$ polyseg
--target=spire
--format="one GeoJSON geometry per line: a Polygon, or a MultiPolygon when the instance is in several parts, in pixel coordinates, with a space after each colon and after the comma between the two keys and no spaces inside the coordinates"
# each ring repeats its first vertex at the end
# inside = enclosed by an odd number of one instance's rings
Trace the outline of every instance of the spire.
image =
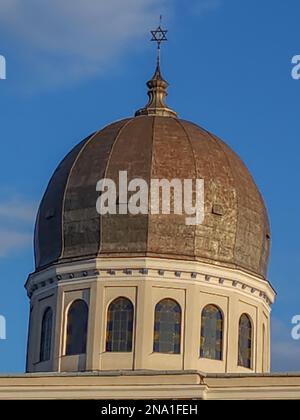
{"type": "Polygon", "coordinates": [[[162,15],[160,18],[160,23],[159,27],[155,31],[151,31],[152,37],[151,41],[157,42],[157,64],[155,72],[151,80],[147,82],[149,99],[148,103],[145,107],[141,109],[136,112],[135,116],[148,115],[154,115],[172,117],[177,117],[176,112],[171,109],[166,105],[165,100],[168,94],[167,89],[169,85],[167,81],[164,80],[161,74],[161,43],[167,41],[167,35],[168,31],[162,29],[162,15]]]}

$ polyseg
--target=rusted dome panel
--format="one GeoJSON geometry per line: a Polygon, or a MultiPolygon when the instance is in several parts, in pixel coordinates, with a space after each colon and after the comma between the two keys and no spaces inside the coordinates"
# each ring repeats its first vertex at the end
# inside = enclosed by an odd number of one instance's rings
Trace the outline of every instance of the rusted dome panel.
{"type": "MultiPolygon", "coordinates": [[[[195,160],[192,148],[188,137],[185,131],[177,119],[161,117],[156,117],[154,127],[153,154],[152,158],[151,179],[165,179],[169,181],[176,179],[183,180],[196,178],[195,160]]],[[[159,214],[149,216],[148,249],[150,255],[160,256],[178,259],[194,259],[195,255],[195,226],[188,226],[186,223],[186,214],[179,215],[173,214],[169,215],[159,214]]]]}
{"type": "MultiPolygon", "coordinates": [[[[146,117],[142,116],[129,121],[124,127],[122,131],[116,140],[107,166],[106,177],[115,181],[116,185],[119,185],[119,171],[127,171],[128,179],[128,183],[137,178],[146,181],[149,185],[150,178],[153,143],[153,131],[154,117],[146,117]]],[[[140,255],[144,256],[147,252],[148,224],[148,215],[126,215],[119,214],[115,215],[106,215],[101,217],[101,254],[108,256],[136,256],[140,255]]],[[[117,200],[119,213],[121,207],[127,208],[128,203],[119,196],[117,200]]],[[[128,193],[128,199],[130,199],[132,193],[128,193]]]]}
{"type": "Polygon", "coordinates": [[[122,131],[128,120],[123,120],[107,127],[93,136],[80,151],[76,161],[71,170],[65,194],[63,212],[63,246],[62,259],[95,256],[98,254],[100,247],[100,216],[97,212],[96,207],[96,203],[100,193],[96,191],[96,186],[99,181],[106,176],[107,167],[109,163],[114,143],[122,131]]]}
{"type": "Polygon", "coordinates": [[[66,186],[70,172],[75,160],[89,138],[87,138],[74,148],[59,165],[52,177],[50,181],[40,206],[36,223],[35,232],[35,259],[37,268],[45,266],[58,260],[61,255],[62,249],[62,218],[64,197],[66,186]]]}
{"type": "Polygon", "coordinates": [[[190,139],[194,152],[197,170],[197,178],[204,179],[205,185],[205,216],[204,223],[198,226],[196,230],[195,247],[196,256],[198,260],[214,261],[220,264],[234,264],[234,251],[238,209],[236,187],[234,178],[226,156],[217,141],[212,138],[211,135],[197,126],[188,122],[182,122],[183,125],[190,139]]]}
{"type": "Polygon", "coordinates": [[[267,272],[270,243],[269,237],[270,233],[269,222],[265,205],[262,197],[248,169],[239,157],[222,141],[215,137],[223,149],[226,154],[234,176],[238,200],[238,215],[236,231],[235,258],[236,264],[241,267],[265,276],[267,272]]]}

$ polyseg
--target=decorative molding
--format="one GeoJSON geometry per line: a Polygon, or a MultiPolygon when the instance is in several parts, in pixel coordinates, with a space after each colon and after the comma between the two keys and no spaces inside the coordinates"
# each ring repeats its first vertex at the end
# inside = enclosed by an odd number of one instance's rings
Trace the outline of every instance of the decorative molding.
{"type": "MultiPolygon", "coordinates": [[[[105,279],[105,274],[108,276],[114,276],[117,280],[119,276],[121,280],[125,275],[128,276],[140,275],[145,276],[155,277],[154,273],[150,272],[151,268],[127,268],[113,268],[102,270],[93,268],[84,270],[76,270],[74,266],[73,267],[72,272],[67,271],[57,274],[46,279],[44,273],[39,273],[30,277],[27,283],[28,296],[31,298],[36,291],[50,286],[51,285],[56,287],[58,282],[65,282],[91,280],[96,277],[100,276],[102,271],[102,278],[105,279]],[[42,277],[42,281],[38,279],[42,277]]],[[[265,291],[261,290],[252,283],[248,284],[229,277],[216,277],[202,272],[181,270],[172,271],[171,267],[165,269],[161,268],[156,271],[159,277],[164,277],[170,281],[172,275],[182,280],[187,279],[197,280],[197,283],[208,282],[213,286],[223,286],[227,288],[233,288],[236,290],[241,290],[244,292],[261,299],[269,306],[271,306],[272,302],[265,291]]],[[[64,270],[68,267],[65,265],[64,270]]]]}
{"type": "Polygon", "coordinates": [[[116,271],[111,269],[107,271],[108,274],[112,276],[115,276],[116,275],[116,271]]]}

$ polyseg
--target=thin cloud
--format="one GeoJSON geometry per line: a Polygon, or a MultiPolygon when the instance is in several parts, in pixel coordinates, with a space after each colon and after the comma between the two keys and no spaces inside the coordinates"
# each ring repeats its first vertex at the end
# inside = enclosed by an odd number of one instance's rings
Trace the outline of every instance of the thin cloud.
{"type": "Polygon", "coordinates": [[[0,0],[0,23],[2,32],[13,41],[18,49],[23,51],[24,55],[23,60],[36,77],[45,78],[44,82],[55,83],[85,79],[100,74],[108,68],[112,61],[118,59],[133,42],[142,38],[158,19],[159,14],[164,11],[166,5],[172,4],[172,0],[111,0],[107,1],[91,0],[25,0],[0,0]]]}
{"type": "Polygon", "coordinates": [[[191,13],[198,15],[202,15],[207,13],[216,11],[221,8],[223,4],[223,0],[195,0],[190,3],[191,7],[191,13]]]}
{"type": "Polygon", "coordinates": [[[37,210],[37,206],[36,203],[25,200],[19,197],[12,197],[4,201],[0,201],[0,258],[4,258],[9,257],[17,251],[24,249],[32,243],[33,230],[34,222],[37,210]]]}
{"type": "Polygon", "coordinates": [[[19,221],[27,223],[33,223],[36,215],[37,210],[36,209],[37,207],[35,203],[27,202],[21,199],[13,198],[6,202],[0,202],[0,222],[5,219],[5,221],[9,220],[13,222],[17,222],[19,221]]]}
{"type": "MultiPolygon", "coordinates": [[[[133,52],[140,48],[145,48],[145,41],[148,31],[158,23],[159,14],[164,14],[171,20],[177,5],[179,9],[182,5],[173,0],[27,0],[0,0],[0,26],[2,35],[13,47],[18,61],[22,61],[22,71],[18,77],[25,78],[26,84],[31,81],[29,88],[53,87],[85,80],[103,75],[115,65],[120,63],[122,58],[129,50],[133,52]]],[[[191,0],[187,6],[193,14],[200,15],[218,9],[223,0],[191,0]]]]}
{"type": "Polygon", "coordinates": [[[5,231],[0,229],[0,258],[9,257],[11,253],[14,253],[19,250],[26,247],[31,243],[32,239],[32,235],[28,233],[17,232],[11,231],[5,231]]]}

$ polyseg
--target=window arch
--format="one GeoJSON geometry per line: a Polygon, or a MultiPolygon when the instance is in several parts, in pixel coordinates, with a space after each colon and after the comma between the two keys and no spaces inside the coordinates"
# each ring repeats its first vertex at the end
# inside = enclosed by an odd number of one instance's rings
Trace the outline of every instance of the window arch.
{"type": "Polygon", "coordinates": [[[106,352],[122,352],[126,353],[132,352],[133,333],[134,313],[134,308],[132,303],[128,298],[120,297],[113,301],[108,308],[107,321],[106,352]]]}
{"type": "Polygon", "coordinates": [[[44,362],[50,360],[51,356],[52,333],[53,317],[53,312],[52,310],[49,306],[44,312],[42,320],[41,329],[40,353],[40,362],[44,362]]]}
{"type": "Polygon", "coordinates": [[[250,318],[247,314],[243,314],[240,319],[239,323],[239,327],[238,358],[238,365],[245,368],[252,369],[252,322],[250,318]]]}
{"type": "Polygon", "coordinates": [[[77,300],[72,303],[69,309],[67,319],[67,332],[66,351],[66,355],[70,356],[73,355],[86,354],[87,339],[88,317],[88,306],[85,301],[81,300],[77,300]]]}
{"type": "Polygon", "coordinates": [[[175,301],[171,299],[165,299],[160,302],[156,305],[155,312],[154,339],[154,345],[153,350],[157,353],[180,354],[181,338],[181,308],[179,304],[175,301]]]}
{"type": "Polygon", "coordinates": [[[200,353],[200,357],[213,360],[222,360],[223,356],[223,315],[220,309],[213,305],[208,305],[203,309],[201,317],[201,334],[200,353]]]}

